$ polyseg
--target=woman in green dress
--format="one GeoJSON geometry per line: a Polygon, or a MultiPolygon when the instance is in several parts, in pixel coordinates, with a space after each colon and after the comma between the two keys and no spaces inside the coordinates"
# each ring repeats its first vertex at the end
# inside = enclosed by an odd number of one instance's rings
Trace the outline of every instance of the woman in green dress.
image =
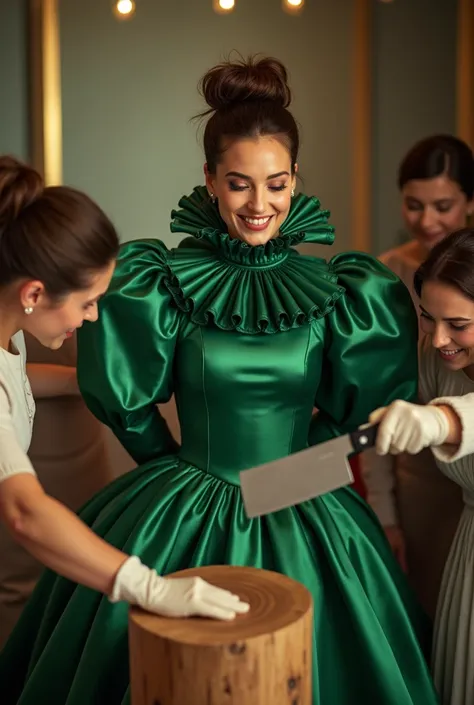
{"type": "MultiPolygon", "coordinates": [[[[139,466],[96,495],[79,514],[97,534],[164,574],[192,566],[215,564],[247,565],[279,571],[307,585],[314,598],[313,705],[434,705],[437,701],[423,656],[430,639],[429,630],[373,512],[350,487],[262,518],[247,519],[239,490],[239,472],[357,428],[375,407],[415,397],[417,319],[407,289],[384,265],[362,252],[337,255],[329,261],[299,254],[292,246],[305,242],[331,245],[335,235],[317,199],[294,194],[298,151],[298,128],[288,108],[291,96],[284,67],[273,58],[214,67],[203,79],[202,90],[211,111],[204,135],[206,185],[181,200],[173,215],[172,232],[190,235],[171,251],[159,240],[134,241],[123,245],[109,292],[102,300],[100,321],[80,330],[78,370],[83,397],[94,414],[111,428],[139,466]],[[156,408],[175,394],[183,441],[178,448],[156,408]]],[[[97,593],[50,573],[45,574],[0,660],[3,705],[80,705],[129,703],[127,604],[112,604],[97,593]]]]}

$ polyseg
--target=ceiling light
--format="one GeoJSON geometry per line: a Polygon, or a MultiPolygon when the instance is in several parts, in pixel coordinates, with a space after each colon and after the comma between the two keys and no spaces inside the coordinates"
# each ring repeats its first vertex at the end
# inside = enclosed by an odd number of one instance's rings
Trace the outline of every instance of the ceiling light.
{"type": "Polygon", "coordinates": [[[295,14],[300,12],[303,8],[304,4],[304,0],[282,0],[283,9],[288,13],[295,14]]]}
{"type": "Polygon", "coordinates": [[[114,13],[117,18],[121,20],[128,20],[134,15],[136,7],[134,0],[117,0],[114,4],[114,13]]]}
{"type": "Polygon", "coordinates": [[[235,0],[213,0],[213,4],[214,10],[218,13],[222,14],[226,14],[232,12],[235,7],[235,0]]]}

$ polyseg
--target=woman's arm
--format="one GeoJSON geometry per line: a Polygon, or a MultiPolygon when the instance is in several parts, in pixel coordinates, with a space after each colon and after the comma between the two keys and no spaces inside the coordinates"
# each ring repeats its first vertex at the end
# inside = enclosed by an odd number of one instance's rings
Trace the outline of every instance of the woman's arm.
{"type": "MultiPolygon", "coordinates": [[[[448,422],[448,432],[444,443],[456,447],[452,449],[455,453],[462,441],[463,435],[463,427],[461,418],[453,407],[445,404],[437,404],[437,408],[445,414],[448,422]]],[[[473,412],[474,410],[474,397],[473,399],[473,412]]]]}
{"type": "Polygon", "coordinates": [[[30,461],[19,442],[13,425],[7,388],[0,384],[0,517],[19,544],[44,564],[66,578],[107,594],[113,602],[124,601],[138,605],[152,612],[172,616],[187,616],[193,614],[228,619],[248,610],[248,606],[240,602],[237,596],[194,578],[167,580],[141,563],[137,556],[129,556],[102,540],[70,510],[46,494],[40,485],[30,461]]]}
{"type": "Polygon", "coordinates": [[[233,619],[237,613],[248,612],[248,605],[240,601],[238,596],[209,584],[198,578],[167,579],[160,576],[153,570],[143,565],[137,556],[128,556],[107,543],[97,536],[75,515],[57,501],[46,495],[34,474],[26,472],[5,478],[0,484],[0,517],[20,544],[45,565],[68,579],[109,595],[112,602],[124,601],[138,605],[147,610],[170,617],[182,617],[197,615],[227,620],[233,619]]]}
{"type": "Polygon", "coordinates": [[[430,446],[436,458],[444,462],[452,462],[474,452],[474,393],[456,397],[443,397],[434,399],[425,405],[412,404],[398,400],[387,407],[381,408],[372,413],[369,419],[371,423],[380,423],[377,438],[377,452],[382,455],[389,453],[394,454],[405,452],[415,454],[430,446]]]}
{"type": "Polygon", "coordinates": [[[107,594],[111,594],[115,576],[128,556],[105,542],[93,533],[80,519],[64,506],[44,492],[36,476],[30,473],[19,473],[3,480],[0,484],[0,516],[12,534],[15,540],[46,566],[74,581],[107,594]]]}
{"type": "Polygon", "coordinates": [[[248,606],[230,592],[213,586],[197,578],[170,579],[159,576],[155,571],[142,564],[138,556],[128,556],[96,535],[84,522],[67,508],[44,492],[25,450],[27,432],[22,445],[18,437],[22,429],[15,425],[12,415],[12,406],[15,393],[0,378],[0,517],[17,542],[46,566],[68,579],[108,595],[111,602],[125,601],[157,614],[182,617],[196,615],[232,620],[238,613],[248,612],[248,606]]]}
{"type": "Polygon", "coordinates": [[[27,363],[27,375],[29,379],[33,395],[35,399],[49,398],[63,396],[80,396],[75,367],[51,364],[35,363],[27,363]]]}

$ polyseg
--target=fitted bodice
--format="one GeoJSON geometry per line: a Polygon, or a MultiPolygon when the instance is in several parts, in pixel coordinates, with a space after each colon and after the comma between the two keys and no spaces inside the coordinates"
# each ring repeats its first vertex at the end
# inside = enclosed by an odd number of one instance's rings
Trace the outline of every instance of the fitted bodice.
{"type": "Polygon", "coordinates": [[[413,399],[416,392],[416,316],[408,292],[400,280],[376,259],[359,251],[337,255],[328,260],[301,254],[294,247],[302,243],[332,244],[335,232],[316,198],[297,194],[277,237],[255,248],[228,235],[216,205],[210,201],[206,189],[200,187],[179,202],[182,209],[173,213],[172,230],[191,236],[169,251],[160,240],[134,241],[123,245],[109,290],[101,301],[99,322],[85,325],[79,332],[78,376],[82,394],[92,412],[111,429],[138,464],[176,452],[183,461],[232,483],[238,483],[239,471],[282,457],[351,430],[366,421],[371,411],[397,398],[413,399]],[[175,394],[181,426],[182,446],[178,449],[162,418],[156,412],[156,407],[175,394]]]}
{"type": "Polygon", "coordinates": [[[175,366],[175,392],[181,427],[182,445],[179,456],[193,464],[230,482],[237,482],[240,470],[279,458],[307,447],[309,426],[321,371],[325,322],[319,321],[283,334],[270,336],[251,336],[195,326],[178,342],[175,366]]]}

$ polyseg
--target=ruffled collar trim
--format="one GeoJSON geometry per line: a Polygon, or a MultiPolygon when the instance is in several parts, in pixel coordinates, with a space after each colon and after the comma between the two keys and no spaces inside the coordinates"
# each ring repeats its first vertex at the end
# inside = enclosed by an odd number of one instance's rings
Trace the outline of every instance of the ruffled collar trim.
{"type": "Polygon", "coordinates": [[[334,227],[328,223],[329,211],[321,210],[318,199],[299,194],[293,198],[291,208],[288,216],[282,225],[279,236],[271,240],[264,245],[252,246],[228,235],[225,224],[219,213],[217,205],[211,202],[206,189],[201,186],[195,188],[190,196],[183,197],[179,202],[180,210],[172,211],[171,232],[184,233],[206,242],[228,259],[237,263],[250,265],[269,264],[284,258],[290,247],[298,245],[304,242],[331,245],[334,241],[334,227]]]}
{"type": "Polygon", "coordinates": [[[334,239],[334,228],[328,224],[328,212],[320,209],[318,200],[301,194],[295,197],[290,213],[282,227],[280,235],[264,245],[252,247],[228,235],[216,206],[210,202],[205,188],[197,187],[189,197],[182,198],[179,203],[180,210],[172,212],[171,231],[194,236],[169,253],[167,286],[178,308],[187,314],[194,323],[203,326],[213,325],[223,330],[252,334],[281,332],[302,326],[329,313],[344,291],[327,262],[319,258],[299,254],[292,246],[305,242],[331,245],[334,239]]]}

